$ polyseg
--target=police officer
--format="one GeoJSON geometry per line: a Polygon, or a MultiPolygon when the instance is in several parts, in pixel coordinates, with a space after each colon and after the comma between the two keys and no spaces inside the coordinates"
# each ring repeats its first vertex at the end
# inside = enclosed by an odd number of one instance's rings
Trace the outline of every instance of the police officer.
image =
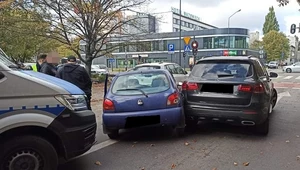
{"type": "Polygon", "coordinates": [[[57,58],[58,58],[56,54],[57,53],[49,53],[46,58],[46,60],[41,66],[40,72],[44,73],[45,74],[52,75],[50,76],[55,76],[57,72],[57,67],[55,65],[57,62],[57,58]]]}
{"type": "Polygon", "coordinates": [[[67,60],[67,63],[63,65],[64,66],[58,68],[58,70],[56,74],[56,77],[60,78],[73,84],[80,88],[83,92],[84,91],[87,96],[87,105],[89,110],[91,110],[91,106],[90,102],[91,98],[91,94],[92,82],[90,77],[84,67],[79,66],[81,65],[76,64],[76,58],[73,56],[69,56],[67,60]]]}
{"type": "Polygon", "coordinates": [[[40,72],[41,66],[46,60],[47,55],[45,54],[40,54],[37,58],[37,59],[36,63],[31,66],[33,71],[38,72],[40,72]]]}

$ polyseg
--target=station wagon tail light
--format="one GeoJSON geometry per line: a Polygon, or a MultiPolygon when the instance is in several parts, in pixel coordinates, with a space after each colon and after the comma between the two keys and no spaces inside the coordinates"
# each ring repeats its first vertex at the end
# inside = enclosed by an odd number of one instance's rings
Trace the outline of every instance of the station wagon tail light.
{"type": "Polygon", "coordinates": [[[177,105],[179,102],[179,95],[176,91],[176,93],[174,93],[169,96],[168,95],[167,104],[168,106],[177,105]]]}
{"type": "Polygon", "coordinates": [[[187,81],[183,82],[182,86],[182,90],[187,90],[185,91],[194,90],[198,90],[199,88],[197,83],[189,82],[185,82],[187,81]]]}
{"type": "Polygon", "coordinates": [[[263,93],[264,91],[264,87],[260,82],[259,84],[251,85],[240,85],[238,86],[238,90],[242,92],[248,92],[259,93],[263,93]]]}
{"type": "Polygon", "coordinates": [[[109,100],[110,99],[105,99],[103,102],[103,110],[115,110],[114,104],[113,101],[109,100]]]}

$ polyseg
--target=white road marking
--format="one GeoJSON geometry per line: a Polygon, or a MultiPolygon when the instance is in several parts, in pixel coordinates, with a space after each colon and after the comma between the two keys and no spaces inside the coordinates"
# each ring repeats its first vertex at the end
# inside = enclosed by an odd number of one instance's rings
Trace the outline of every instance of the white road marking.
{"type": "Polygon", "coordinates": [[[291,89],[300,90],[300,88],[293,88],[291,89]]]}
{"type": "Polygon", "coordinates": [[[94,152],[104,148],[108,146],[112,145],[120,141],[114,140],[109,139],[105,141],[97,144],[93,146],[92,147],[90,150],[83,154],[77,157],[73,158],[72,159],[72,160],[78,158],[79,158],[86,155],[94,152]]]}
{"type": "Polygon", "coordinates": [[[283,97],[291,97],[290,93],[287,91],[286,92],[278,93],[277,102],[279,102],[282,98],[283,97]]]}
{"type": "Polygon", "coordinates": [[[288,76],[283,79],[290,79],[294,76],[288,76]]]}
{"type": "Polygon", "coordinates": [[[300,79],[300,76],[299,76],[295,79],[300,79]]]}

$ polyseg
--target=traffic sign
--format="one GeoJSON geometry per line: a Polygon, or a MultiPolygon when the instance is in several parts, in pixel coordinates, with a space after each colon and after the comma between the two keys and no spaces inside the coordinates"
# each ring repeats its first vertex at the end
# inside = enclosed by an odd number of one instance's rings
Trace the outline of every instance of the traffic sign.
{"type": "Polygon", "coordinates": [[[108,59],[109,62],[115,62],[115,59],[113,58],[108,59]]]}
{"type": "Polygon", "coordinates": [[[185,45],[184,47],[184,51],[187,52],[189,52],[191,49],[190,45],[185,45]]]}
{"type": "Polygon", "coordinates": [[[175,45],[173,44],[168,44],[168,53],[170,54],[174,54],[175,52],[175,45]]]}
{"type": "Polygon", "coordinates": [[[259,54],[263,54],[264,52],[265,51],[261,50],[260,49],[259,54]]]}
{"type": "Polygon", "coordinates": [[[186,45],[188,45],[190,41],[191,37],[184,37],[183,39],[186,45]]]}

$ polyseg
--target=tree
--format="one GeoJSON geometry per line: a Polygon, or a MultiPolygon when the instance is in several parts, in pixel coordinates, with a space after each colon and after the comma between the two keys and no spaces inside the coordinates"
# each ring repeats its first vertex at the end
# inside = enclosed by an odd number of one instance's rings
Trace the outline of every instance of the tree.
{"type": "Polygon", "coordinates": [[[259,50],[262,45],[262,41],[256,40],[252,43],[251,43],[249,48],[253,50],[259,50]]]}
{"type": "Polygon", "coordinates": [[[2,49],[16,62],[31,62],[34,56],[35,56],[39,53],[44,52],[49,52],[57,47],[58,43],[56,41],[32,34],[28,34],[21,32],[20,33],[18,28],[25,28],[34,32],[39,32],[41,35],[45,26],[39,22],[27,22],[31,18],[36,14],[33,12],[29,12],[16,8],[7,8],[10,6],[6,4],[5,8],[2,8],[0,12],[0,20],[1,18],[0,27],[0,44],[2,49]],[[26,23],[21,21],[26,19],[26,23]]]}
{"type": "Polygon", "coordinates": [[[273,6],[269,8],[269,12],[266,16],[265,18],[265,22],[263,26],[263,34],[266,34],[272,30],[279,31],[280,29],[279,30],[279,25],[277,20],[273,6]]]}
{"type": "Polygon", "coordinates": [[[100,0],[102,1],[88,0],[36,0],[25,3],[27,1],[20,1],[20,5],[25,9],[38,12],[41,17],[51,26],[47,33],[47,37],[58,41],[61,43],[66,45],[77,54],[81,60],[86,64],[86,68],[90,75],[91,66],[93,59],[111,54],[119,45],[107,45],[111,36],[123,34],[127,35],[124,25],[130,24],[135,18],[133,20],[124,18],[122,14],[126,11],[135,11],[144,6],[149,0],[100,0]],[[72,42],[75,37],[86,42],[86,46],[84,51],[85,57],[80,56],[80,49],[72,47],[72,42]]]}
{"type": "Polygon", "coordinates": [[[263,40],[263,47],[267,54],[267,57],[268,61],[272,61],[283,60],[287,58],[289,54],[289,50],[290,48],[289,44],[289,40],[284,33],[275,31],[276,30],[273,30],[264,35],[263,40]],[[284,55],[282,59],[281,57],[283,52],[284,55]]]}
{"type": "MultiPolygon", "coordinates": [[[[278,3],[279,1],[279,6],[286,6],[289,2],[289,0],[277,0],[278,3]]],[[[294,0],[297,1],[300,6],[300,0],[294,0]]]]}

